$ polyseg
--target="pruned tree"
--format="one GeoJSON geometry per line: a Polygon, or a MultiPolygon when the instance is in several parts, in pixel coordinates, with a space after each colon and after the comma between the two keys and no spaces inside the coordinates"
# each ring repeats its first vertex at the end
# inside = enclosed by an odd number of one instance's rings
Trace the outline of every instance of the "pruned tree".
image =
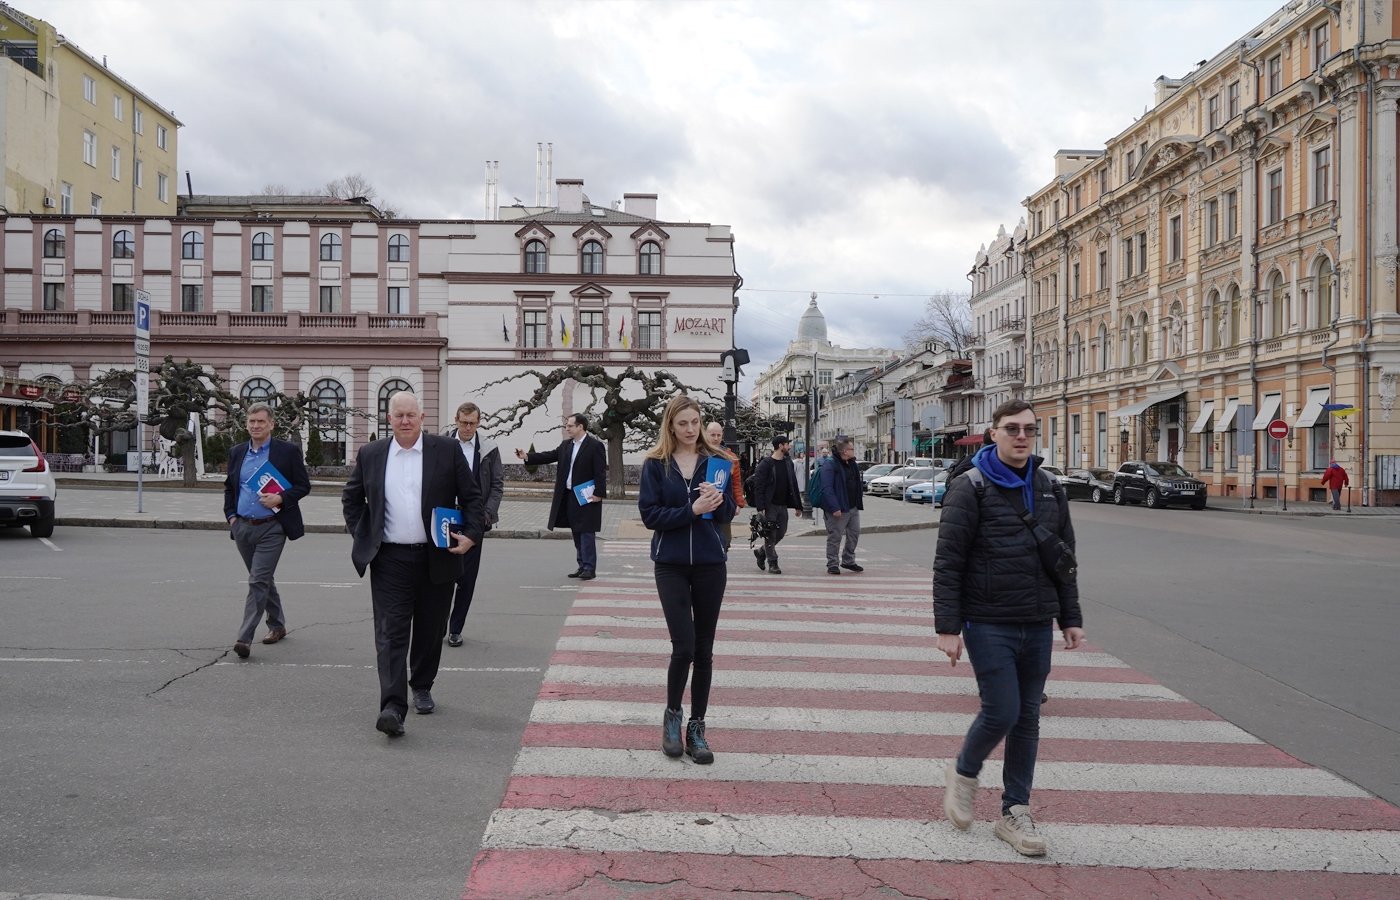
{"type": "Polygon", "coordinates": [[[935,340],[947,345],[960,359],[976,342],[976,333],[973,323],[969,294],[944,290],[929,297],[922,316],[906,334],[906,341],[912,346],[931,340],[935,340]]]}
{"type": "Polygon", "coordinates": [[[567,365],[548,372],[530,369],[486,383],[473,392],[479,395],[490,388],[528,377],[535,377],[540,384],[533,393],[510,406],[483,416],[482,425],[490,434],[507,435],[521,429],[530,414],[541,409],[548,409],[550,398],[559,387],[571,381],[587,386],[592,394],[588,403],[580,412],[590,418],[590,429],[607,442],[609,461],[609,481],[618,486],[617,496],[625,496],[624,470],[622,460],[625,450],[650,448],[656,441],[665,404],[671,397],[683,393],[716,399],[710,391],[689,386],[665,370],[649,373],[630,366],[615,374],[609,373],[602,365],[567,365]]]}
{"type": "Polygon", "coordinates": [[[385,218],[398,218],[398,211],[385,200],[381,200],[376,188],[370,180],[360,173],[349,173],[326,183],[322,189],[326,195],[344,200],[361,198],[378,208],[385,218]]]}

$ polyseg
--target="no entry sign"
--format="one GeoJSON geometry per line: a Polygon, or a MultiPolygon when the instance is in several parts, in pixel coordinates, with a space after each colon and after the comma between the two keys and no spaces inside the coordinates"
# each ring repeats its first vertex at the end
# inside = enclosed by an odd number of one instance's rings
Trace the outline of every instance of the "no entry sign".
{"type": "Polygon", "coordinates": [[[1268,435],[1276,440],[1283,440],[1287,438],[1289,431],[1289,427],[1286,421],[1279,419],[1274,419],[1268,425],[1266,430],[1268,435]]]}

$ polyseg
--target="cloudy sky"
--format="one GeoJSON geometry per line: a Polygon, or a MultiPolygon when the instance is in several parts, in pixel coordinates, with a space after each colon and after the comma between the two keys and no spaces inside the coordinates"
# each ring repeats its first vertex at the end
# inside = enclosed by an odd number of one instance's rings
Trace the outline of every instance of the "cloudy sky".
{"type": "Polygon", "coordinates": [[[582,177],[591,201],[606,204],[628,192],[656,192],[660,219],[730,224],[745,285],[735,336],[755,357],[748,377],[780,354],[815,290],[835,341],[843,346],[897,346],[932,292],[963,289],[977,248],[1020,219],[1022,199],[1050,180],[1057,148],[1096,149],[1142,114],[1158,75],[1182,76],[1280,8],[1281,0],[925,0],[917,2],[387,2],[376,0],[11,0],[23,11],[44,19],[183,120],[178,159],[200,193],[253,193],[272,182],[300,189],[351,172],[363,173],[404,217],[480,217],[485,159],[500,160],[500,199],[533,202],[535,143],[553,141],[556,177],[582,177]]]}

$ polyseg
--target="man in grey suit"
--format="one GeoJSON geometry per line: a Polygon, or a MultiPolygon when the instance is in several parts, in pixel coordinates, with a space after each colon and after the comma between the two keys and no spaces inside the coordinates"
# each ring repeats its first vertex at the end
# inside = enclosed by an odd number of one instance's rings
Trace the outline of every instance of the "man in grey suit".
{"type": "Polygon", "coordinates": [[[480,541],[484,530],[484,510],[478,483],[454,440],[422,433],[423,413],[418,397],[408,391],[392,395],[388,409],[393,436],[366,444],[357,453],[356,466],[341,496],[346,527],[353,537],[352,562],[361,576],[370,571],[381,707],[375,728],[393,738],[403,734],[408,688],[412,688],[415,708],[419,714],[433,713],[436,704],[430,692],[437,673],[453,586],[461,570],[461,557],[480,541]],[[437,549],[432,540],[432,512],[435,507],[456,507],[464,520],[460,533],[451,533],[451,549],[437,549]]]}
{"type": "MultiPolygon", "coordinates": [[[[499,519],[499,510],[503,495],[504,483],[503,467],[498,446],[478,433],[482,412],[476,403],[468,401],[459,405],[455,418],[457,440],[463,455],[471,468],[485,501],[485,530],[489,531],[499,519]]],[[[464,554],[448,628],[448,646],[459,647],[463,645],[462,632],[473,599],[481,561],[482,545],[478,544],[464,554]]]]}

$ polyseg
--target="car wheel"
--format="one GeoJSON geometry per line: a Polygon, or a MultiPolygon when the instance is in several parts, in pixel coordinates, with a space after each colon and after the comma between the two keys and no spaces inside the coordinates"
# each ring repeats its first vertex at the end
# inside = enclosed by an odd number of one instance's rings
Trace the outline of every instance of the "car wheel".
{"type": "Polygon", "coordinates": [[[1092,490],[1091,499],[1093,503],[1097,504],[1105,502],[1102,490],[1096,487],[1092,490]]]}
{"type": "Polygon", "coordinates": [[[1115,486],[1113,494],[1113,503],[1120,506],[1125,505],[1126,500],[1121,486],[1115,486]]]}
{"type": "Polygon", "coordinates": [[[52,536],[54,529],[54,522],[55,514],[51,510],[47,515],[42,515],[29,525],[32,536],[36,538],[47,538],[52,536]]]}
{"type": "Polygon", "coordinates": [[[1207,502],[1203,497],[1192,501],[1191,506],[1192,510],[1201,510],[1205,509],[1207,502]]]}
{"type": "Polygon", "coordinates": [[[1153,509],[1161,508],[1162,504],[1158,492],[1154,489],[1149,489],[1145,498],[1145,504],[1148,508],[1153,509]]]}

